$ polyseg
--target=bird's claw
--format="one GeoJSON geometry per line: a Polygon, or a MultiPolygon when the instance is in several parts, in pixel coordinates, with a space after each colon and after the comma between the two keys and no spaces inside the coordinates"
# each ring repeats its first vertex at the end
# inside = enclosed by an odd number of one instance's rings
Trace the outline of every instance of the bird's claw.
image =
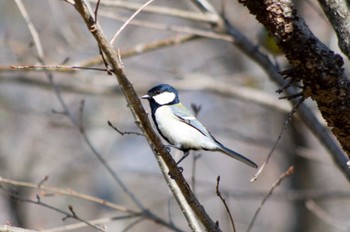
{"type": "Polygon", "coordinates": [[[175,178],[169,170],[168,174],[170,178],[174,180],[175,178]]]}
{"type": "Polygon", "coordinates": [[[169,153],[170,153],[171,149],[169,146],[165,146],[166,151],[169,153]]]}
{"type": "MultiPolygon", "coordinates": [[[[168,174],[171,179],[175,179],[175,177],[169,170],[168,174]]],[[[184,169],[182,167],[178,167],[179,172],[182,173],[184,169]]]]}

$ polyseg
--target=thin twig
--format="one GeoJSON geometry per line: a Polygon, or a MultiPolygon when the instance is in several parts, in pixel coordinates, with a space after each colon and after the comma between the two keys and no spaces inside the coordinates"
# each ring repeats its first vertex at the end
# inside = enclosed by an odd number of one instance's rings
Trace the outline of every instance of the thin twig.
{"type": "Polygon", "coordinates": [[[349,231],[350,225],[350,224],[346,225],[345,225],[340,221],[336,218],[331,215],[323,209],[318,205],[316,203],[314,200],[307,200],[305,203],[307,209],[310,211],[324,222],[333,227],[334,227],[339,230],[344,231],[349,231]]]}
{"type": "MultiPolygon", "coordinates": [[[[200,12],[189,11],[178,9],[160,6],[148,6],[147,8],[143,9],[143,11],[148,13],[152,13],[174,17],[183,18],[189,20],[197,21],[212,24],[217,24],[219,20],[220,22],[220,18],[217,14],[207,13],[204,14],[200,12]]],[[[108,0],[105,0],[100,3],[108,7],[108,8],[113,7],[117,7],[135,11],[142,7],[142,4],[132,2],[128,1],[108,0]]],[[[95,0],[89,0],[89,2],[91,2],[95,3],[95,0]]]]}
{"type": "MultiPolygon", "coordinates": [[[[56,72],[74,72],[77,70],[89,70],[105,72],[110,71],[105,68],[90,67],[93,65],[97,65],[103,62],[101,55],[99,55],[92,58],[87,59],[80,62],[75,62],[80,64],[78,65],[20,65],[0,66],[0,72],[11,71],[15,69],[19,71],[29,71],[33,70],[38,71],[44,71],[49,69],[56,72]]],[[[157,40],[153,42],[147,43],[141,43],[137,44],[133,47],[128,49],[124,49],[120,52],[120,56],[124,59],[130,57],[147,52],[166,47],[172,46],[186,42],[198,37],[194,35],[190,35],[186,34],[187,35],[176,35],[169,38],[157,40]]]]}
{"type": "Polygon", "coordinates": [[[75,3],[74,0],[62,0],[72,5],[76,4],[75,3]]]}
{"type": "MultiPolygon", "coordinates": [[[[63,232],[80,229],[86,227],[86,224],[84,223],[73,223],[75,224],[71,224],[53,228],[50,229],[40,230],[40,232],[63,232]]],[[[130,219],[138,216],[136,215],[125,215],[121,216],[116,216],[104,218],[96,219],[87,221],[94,225],[106,224],[113,221],[125,219],[130,219]]]]}
{"type": "Polygon", "coordinates": [[[226,201],[221,194],[220,189],[219,191],[220,176],[217,177],[216,192],[217,196],[218,196],[224,205],[227,212],[229,216],[231,223],[233,231],[234,232],[236,232],[234,221],[232,215],[228,206],[226,202],[226,201]]]}
{"type": "Polygon", "coordinates": [[[45,71],[49,70],[60,71],[65,71],[67,72],[72,71],[72,72],[76,70],[76,69],[81,70],[104,71],[103,72],[109,71],[105,68],[101,68],[87,67],[78,66],[62,65],[10,65],[12,66],[8,66],[12,69],[17,69],[26,71],[29,70],[45,71]]]}
{"type": "Polygon", "coordinates": [[[49,176],[48,175],[44,176],[44,178],[38,183],[38,187],[39,189],[41,185],[48,180],[49,176]]]}
{"type": "Polygon", "coordinates": [[[22,0],[15,0],[15,2],[20,11],[20,12],[24,19],[26,23],[30,33],[32,37],[40,60],[43,60],[44,56],[44,54],[42,44],[41,44],[39,35],[32,22],[26,9],[23,4],[22,0]]]}
{"type": "Polygon", "coordinates": [[[98,11],[100,3],[100,0],[97,0],[96,7],[95,5],[94,16],[96,17],[94,17],[96,24],[98,20],[98,19],[97,15],[98,17],[98,11]]]}
{"type": "Polygon", "coordinates": [[[302,98],[298,100],[300,101],[292,108],[292,109],[288,114],[286,119],[284,122],[280,132],[268,155],[265,161],[258,170],[257,172],[250,181],[251,182],[252,182],[256,181],[258,177],[262,172],[267,165],[269,161],[269,160],[277,147],[278,144],[282,138],[283,134],[292,118],[292,117],[298,108],[301,103],[306,99],[302,98]]]}
{"type": "Polygon", "coordinates": [[[14,199],[20,202],[29,203],[35,204],[52,210],[60,213],[64,215],[65,217],[62,219],[65,220],[68,218],[72,218],[77,220],[99,231],[105,232],[105,230],[101,228],[94,225],[78,216],[73,210],[72,206],[69,206],[70,213],[48,204],[41,201],[41,200],[38,194],[36,197],[36,200],[26,199],[19,196],[18,195],[17,193],[12,193],[0,185],[0,189],[1,189],[14,199]]]}
{"type": "Polygon", "coordinates": [[[128,213],[134,217],[140,216],[159,224],[164,226],[172,230],[177,231],[182,231],[174,225],[165,221],[161,218],[157,217],[148,211],[139,211],[133,210],[106,200],[77,192],[71,189],[66,189],[51,187],[47,187],[43,185],[38,186],[37,184],[33,183],[13,180],[4,178],[0,176],[0,184],[6,184],[14,186],[41,190],[39,194],[42,197],[54,194],[62,195],[72,197],[94,203],[102,205],[118,211],[128,213]]]}
{"type": "Polygon", "coordinates": [[[110,43],[113,47],[115,43],[118,36],[121,32],[130,22],[132,20],[147,6],[153,2],[155,0],[149,0],[144,4],[132,14],[118,30],[115,34],[110,42],[110,43]]]}
{"type": "Polygon", "coordinates": [[[191,27],[184,26],[170,25],[166,24],[158,23],[142,20],[143,21],[134,19],[133,21],[129,21],[128,18],[120,16],[110,12],[101,10],[101,16],[114,19],[123,22],[128,22],[128,24],[133,25],[150,28],[158,30],[162,30],[171,31],[179,33],[183,33],[195,35],[204,37],[208,38],[217,39],[229,42],[234,42],[234,39],[230,36],[226,34],[218,33],[211,31],[207,30],[203,30],[191,27]]]}
{"type": "Polygon", "coordinates": [[[124,131],[124,132],[120,130],[116,127],[109,121],[107,121],[108,125],[116,131],[121,135],[123,136],[126,135],[133,135],[144,136],[144,134],[138,132],[128,131],[124,131]]]}
{"type": "MultiPolygon", "coordinates": [[[[153,42],[147,43],[140,43],[131,48],[122,50],[121,53],[121,57],[125,59],[126,58],[158,49],[166,47],[172,46],[186,42],[191,40],[197,36],[185,34],[187,35],[176,35],[169,38],[157,40],[153,42]]],[[[94,65],[100,64],[102,60],[100,56],[96,56],[96,57],[80,62],[80,66],[86,67],[94,65]]],[[[1,66],[0,69],[1,71],[1,66]]]]}
{"type": "Polygon", "coordinates": [[[80,102],[79,113],[79,119],[77,124],[78,126],[79,131],[82,133],[84,133],[85,127],[84,129],[83,116],[85,104],[85,100],[83,98],[80,102]]]}
{"type": "Polygon", "coordinates": [[[133,222],[131,223],[122,230],[121,232],[126,232],[133,228],[135,226],[145,220],[143,218],[139,218],[137,219],[133,222]]]}
{"type": "Polygon", "coordinates": [[[138,215],[141,213],[136,211],[129,209],[125,207],[108,201],[103,199],[98,198],[88,195],[80,193],[70,189],[64,189],[52,187],[47,187],[43,185],[38,185],[33,183],[8,179],[4,178],[0,176],[0,184],[8,184],[14,186],[29,188],[34,189],[42,190],[40,193],[41,196],[46,196],[49,194],[54,194],[63,195],[76,198],[90,202],[96,203],[110,208],[118,211],[125,212],[133,214],[138,215]]]}
{"type": "Polygon", "coordinates": [[[217,11],[215,9],[208,1],[204,0],[191,0],[192,3],[196,6],[203,12],[216,14],[217,16],[217,11]]]}
{"type": "Polygon", "coordinates": [[[290,166],[286,172],[282,173],[282,175],[278,178],[276,182],[274,183],[273,184],[270,189],[266,195],[263,199],[255,213],[248,227],[247,232],[249,232],[253,226],[255,222],[258,215],[266,201],[272,194],[275,188],[279,185],[280,185],[283,180],[287,177],[293,174],[294,170],[294,167],[292,166],[290,166]]]}

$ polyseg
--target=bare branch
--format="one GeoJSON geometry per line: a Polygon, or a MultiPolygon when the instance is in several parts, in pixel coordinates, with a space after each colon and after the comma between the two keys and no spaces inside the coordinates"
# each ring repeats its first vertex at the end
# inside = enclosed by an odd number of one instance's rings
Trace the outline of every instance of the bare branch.
{"type": "MultiPolygon", "coordinates": [[[[79,70],[84,70],[101,71],[105,72],[109,70],[102,68],[85,67],[79,66],[59,65],[12,65],[8,68],[19,70],[27,71],[31,70],[40,71],[45,71],[50,70],[66,72],[73,72],[78,69],[79,70]]],[[[2,70],[0,67],[0,71],[2,71],[6,69],[4,66],[2,70]]]]}
{"type": "MultiPolygon", "coordinates": [[[[20,65],[0,66],[0,72],[8,71],[12,71],[14,68],[18,71],[42,71],[51,70],[57,72],[74,72],[77,70],[89,70],[106,72],[109,71],[105,68],[90,67],[90,66],[101,64],[103,61],[100,55],[92,58],[75,63],[79,63],[79,65],[20,65]]],[[[147,52],[166,47],[172,46],[186,42],[196,38],[196,36],[191,34],[187,35],[177,35],[169,38],[163,39],[148,43],[141,43],[137,44],[132,48],[122,50],[120,54],[121,58],[126,58],[130,57],[147,52]]]]}
{"type": "MultiPolygon", "coordinates": [[[[221,20],[218,16],[217,14],[205,13],[201,13],[190,11],[186,11],[178,9],[171,8],[158,6],[150,6],[145,9],[143,9],[144,12],[160,14],[170,16],[183,18],[212,24],[216,24],[221,20]]],[[[117,7],[132,10],[138,10],[141,6],[142,8],[142,4],[132,2],[113,0],[105,0],[101,2],[101,4],[110,7],[117,7]]],[[[95,4],[95,0],[87,0],[90,2],[95,4]]]]}
{"type": "MultiPolygon", "coordinates": [[[[110,44],[104,35],[99,25],[95,23],[91,14],[83,0],[76,0],[75,7],[82,17],[87,27],[94,37],[99,46],[103,51],[114,70],[115,75],[122,89],[131,111],[132,112],[136,122],[143,131],[148,142],[153,151],[158,162],[160,165],[160,160],[164,161],[170,172],[175,179],[171,181],[176,183],[191,209],[193,210],[198,218],[206,228],[208,231],[221,231],[218,227],[205,211],[203,207],[199,202],[189,187],[171,156],[166,150],[161,141],[154,131],[149,121],[148,116],[143,107],[132,85],[125,75],[122,65],[118,59],[118,55],[114,48],[110,44]]],[[[163,171],[163,175],[167,176],[168,174],[163,171]]],[[[173,192],[174,196],[177,197],[175,192],[173,192]]]]}
{"type": "Polygon", "coordinates": [[[236,232],[234,221],[232,215],[228,206],[226,203],[226,200],[223,198],[219,189],[220,177],[220,176],[217,177],[216,192],[217,196],[218,196],[224,205],[227,212],[229,216],[233,230],[233,232],[236,232]]]}
{"type": "Polygon", "coordinates": [[[268,163],[280,140],[282,139],[283,133],[287,128],[288,125],[291,120],[293,115],[296,111],[299,106],[304,100],[304,98],[300,98],[299,101],[288,114],[286,119],[284,122],[280,132],[268,155],[265,161],[261,166],[257,172],[250,181],[252,182],[256,181],[258,177],[262,172],[268,163]]]}
{"type": "Polygon", "coordinates": [[[319,218],[326,223],[339,230],[344,231],[348,231],[350,227],[350,224],[346,225],[342,224],[344,223],[340,221],[336,218],[335,218],[328,213],[319,206],[318,206],[314,200],[307,200],[305,204],[307,209],[309,210],[319,218]]]}
{"type": "Polygon", "coordinates": [[[17,193],[12,193],[5,189],[4,188],[4,187],[0,185],[0,188],[13,198],[15,200],[20,201],[18,202],[30,203],[38,205],[52,210],[62,214],[66,216],[62,219],[65,220],[68,218],[72,218],[77,220],[99,231],[105,232],[105,230],[101,228],[94,225],[78,216],[73,210],[73,206],[69,206],[69,209],[71,213],[69,213],[56,207],[43,202],[41,200],[39,196],[40,195],[36,195],[37,200],[33,200],[20,197],[17,193]]]}
{"type": "MultiPolygon", "coordinates": [[[[309,97],[316,101],[320,110],[328,125],[342,146],[344,151],[350,156],[350,94],[350,82],[344,72],[343,66],[344,62],[341,56],[336,54],[323,44],[310,30],[302,18],[298,16],[291,0],[278,1],[238,0],[250,10],[251,14],[255,15],[258,21],[262,23],[273,36],[279,47],[285,54],[292,68],[288,70],[289,76],[296,81],[301,80],[303,84],[303,94],[305,98],[309,97]]],[[[348,159],[336,157],[338,164],[344,171],[345,167],[349,173],[349,170],[346,164],[348,159]]]]}
{"type": "Polygon", "coordinates": [[[127,213],[134,217],[140,216],[159,224],[164,226],[175,231],[182,231],[174,225],[170,224],[148,211],[139,211],[133,210],[106,200],[77,192],[71,189],[64,189],[52,187],[48,187],[43,185],[38,186],[38,185],[33,183],[13,180],[4,178],[0,176],[0,187],[2,183],[3,184],[34,189],[41,190],[39,197],[42,196],[42,197],[54,194],[62,195],[72,197],[90,202],[91,202],[105,206],[118,211],[127,213]]]}
{"type": "Polygon", "coordinates": [[[36,232],[38,231],[28,229],[20,228],[21,227],[16,227],[8,225],[0,225],[0,231],[7,232],[36,232]]]}
{"type": "Polygon", "coordinates": [[[197,29],[197,28],[181,26],[158,23],[147,21],[134,20],[128,22],[128,18],[117,15],[115,13],[111,13],[106,11],[100,11],[103,12],[104,17],[110,18],[123,22],[127,22],[129,23],[127,24],[140,26],[154,29],[159,30],[166,30],[175,32],[179,33],[183,33],[200,36],[208,38],[217,39],[229,42],[233,42],[233,38],[230,36],[226,34],[213,32],[213,31],[197,29]]]}
{"type": "MultiPolygon", "coordinates": [[[[40,230],[40,232],[65,232],[67,231],[80,229],[86,227],[86,224],[84,223],[75,223],[73,224],[65,225],[60,227],[56,227],[51,229],[40,230]]],[[[88,222],[94,225],[97,225],[106,224],[113,221],[127,219],[133,218],[138,216],[132,215],[126,215],[122,216],[118,216],[103,218],[98,219],[90,220],[88,222]]]]}
{"type": "MultiPolygon", "coordinates": [[[[349,181],[350,179],[350,170],[347,164],[348,159],[341,148],[330,133],[327,133],[327,129],[322,125],[314,114],[312,110],[305,104],[301,104],[299,107],[298,114],[302,120],[323,145],[327,148],[331,155],[334,161],[349,181]]],[[[279,71],[268,58],[265,54],[261,53],[251,41],[250,41],[225,18],[225,21],[228,33],[232,35],[235,39],[234,44],[240,49],[248,56],[254,61],[262,67],[272,80],[280,86],[285,86],[285,79],[280,75],[279,71]]],[[[287,94],[292,95],[296,93],[295,89],[290,87],[284,90],[287,94]]],[[[293,104],[298,103],[293,99],[292,99],[293,104]]],[[[319,76],[314,78],[317,80],[319,76]]],[[[290,48],[294,46],[291,44],[290,48]]]]}
{"type": "Polygon", "coordinates": [[[282,173],[282,174],[277,180],[271,187],[269,191],[263,199],[255,213],[248,227],[247,232],[249,232],[252,228],[259,213],[266,201],[271,195],[276,187],[287,177],[293,174],[294,170],[294,167],[292,166],[290,166],[286,172],[282,173]]]}
{"type": "Polygon", "coordinates": [[[23,4],[22,0],[15,0],[15,2],[17,5],[26,23],[32,37],[34,41],[37,52],[40,59],[41,60],[43,60],[44,56],[44,54],[41,42],[40,43],[40,38],[37,31],[34,26],[23,4]]]}
{"type": "Polygon", "coordinates": [[[318,1],[324,12],[334,29],[337,35],[338,39],[338,45],[342,52],[350,59],[350,15],[349,2],[342,0],[318,0],[318,1]]]}
{"type": "Polygon", "coordinates": [[[144,134],[137,132],[124,131],[124,132],[120,130],[116,127],[109,121],[107,121],[108,125],[116,131],[121,135],[123,136],[126,135],[133,135],[144,136],[144,134]]]}
{"type": "Polygon", "coordinates": [[[147,6],[153,2],[155,0],[150,0],[148,1],[144,4],[131,15],[119,29],[115,34],[110,42],[112,46],[114,45],[118,36],[121,32],[130,22],[132,20],[147,6]]]}

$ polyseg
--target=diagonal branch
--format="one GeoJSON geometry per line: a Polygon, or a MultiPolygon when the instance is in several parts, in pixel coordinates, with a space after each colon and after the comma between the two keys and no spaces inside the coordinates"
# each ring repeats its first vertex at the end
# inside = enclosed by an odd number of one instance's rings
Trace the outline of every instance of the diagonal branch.
{"type": "Polygon", "coordinates": [[[296,81],[300,80],[304,83],[303,92],[304,97],[310,97],[317,102],[319,108],[328,125],[341,144],[345,152],[350,156],[350,83],[344,73],[343,66],[343,60],[341,56],[336,54],[327,47],[313,34],[305,23],[303,19],[298,16],[292,4],[292,0],[269,1],[253,0],[239,0],[240,3],[244,4],[257,19],[261,23],[265,26],[275,39],[279,47],[285,54],[292,68],[288,72],[288,76],[292,78],[296,81]]]}
{"type": "MultiPolygon", "coordinates": [[[[164,161],[184,197],[185,197],[186,201],[198,218],[208,231],[221,231],[218,227],[205,211],[203,207],[193,193],[177,167],[175,162],[166,150],[161,141],[154,131],[148,118],[148,116],[143,107],[135,91],[131,82],[127,78],[124,72],[122,64],[118,59],[118,55],[106,38],[98,24],[96,24],[91,13],[83,0],[75,0],[75,7],[82,17],[87,27],[94,37],[99,46],[104,53],[107,60],[110,64],[126,99],[129,107],[138,125],[144,133],[146,138],[158,161],[160,160],[164,161]]],[[[167,172],[162,174],[167,176],[167,172]]],[[[191,229],[194,229],[191,224],[191,229]]]]}
{"type": "MultiPolygon", "coordinates": [[[[348,158],[345,155],[343,151],[330,133],[328,133],[326,128],[320,123],[307,105],[301,104],[299,107],[298,113],[303,121],[319,140],[328,150],[332,156],[333,160],[344,174],[349,181],[350,179],[350,170],[347,165],[348,158]]],[[[256,49],[255,45],[250,42],[246,37],[235,28],[226,20],[226,24],[228,31],[235,39],[236,46],[242,50],[247,55],[260,65],[268,74],[273,80],[281,86],[285,85],[283,77],[279,74],[277,69],[266,56],[256,49]]],[[[260,7],[262,11],[265,8],[259,0],[259,6],[256,10],[254,3],[257,1],[240,1],[247,5],[249,9],[251,8],[258,12],[260,7]]],[[[294,49],[296,41],[289,41],[289,45],[285,45],[285,49],[294,49]]],[[[326,77],[327,76],[319,72],[320,76],[316,76],[315,71],[312,76],[316,81],[322,77],[326,77]]],[[[299,49],[300,54],[311,50],[306,44],[305,47],[299,49]]],[[[296,93],[294,88],[288,88],[284,90],[290,95],[296,93]]],[[[267,17],[264,13],[260,13],[259,19],[265,17],[265,22],[267,17]]],[[[305,61],[303,61],[298,64],[303,65],[309,64],[305,61]]],[[[342,84],[349,83],[346,79],[342,84]]],[[[306,71],[303,75],[308,75],[311,77],[306,71]]],[[[304,32],[307,34],[312,33],[307,29],[308,33],[304,32]]],[[[347,97],[342,94],[340,97],[347,97]]],[[[325,85],[315,85],[320,87],[325,85]]],[[[322,78],[321,81],[326,79],[327,78],[322,78]]],[[[294,99],[290,100],[295,103],[294,99]]],[[[350,115],[342,115],[346,117],[350,115]]],[[[341,76],[343,80],[343,73],[341,76]]],[[[333,93],[339,92],[338,90],[333,93]]],[[[346,134],[350,136],[350,133],[346,134]]],[[[323,110],[321,113],[324,114],[323,110]]],[[[317,39],[313,41],[318,41],[317,39]]]]}

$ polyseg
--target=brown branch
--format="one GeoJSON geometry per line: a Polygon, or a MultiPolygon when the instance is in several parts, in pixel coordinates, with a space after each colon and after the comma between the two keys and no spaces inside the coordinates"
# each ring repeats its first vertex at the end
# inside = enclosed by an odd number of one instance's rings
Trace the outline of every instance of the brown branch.
{"type": "Polygon", "coordinates": [[[63,195],[77,198],[102,205],[118,211],[130,213],[135,215],[139,215],[140,212],[132,210],[129,209],[125,207],[105,200],[88,195],[77,192],[71,189],[64,189],[52,187],[49,187],[28,182],[20,181],[13,180],[4,178],[0,176],[0,184],[6,184],[19,187],[22,187],[34,189],[41,190],[40,195],[40,196],[44,196],[48,195],[53,194],[63,195]]]}
{"type": "Polygon", "coordinates": [[[35,204],[49,209],[57,212],[64,215],[63,221],[69,218],[72,218],[84,223],[90,227],[94,228],[96,230],[100,231],[105,232],[106,230],[94,225],[78,216],[74,211],[73,207],[70,204],[68,207],[70,213],[56,207],[52,205],[42,202],[39,195],[36,195],[36,200],[32,200],[30,199],[24,198],[18,195],[18,193],[13,193],[6,189],[2,186],[0,184],[0,189],[1,189],[9,195],[13,199],[20,202],[27,203],[35,204]]]}
{"type": "Polygon", "coordinates": [[[102,71],[104,72],[109,71],[105,68],[101,68],[87,67],[78,66],[62,65],[10,65],[12,66],[8,66],[0,67],[0,71],[6,71],[6,69],[10,70],[13,69],[27,71],[33,70],[38,71],[45,71],[49,70],[65,72],[73,72],[76,70],[83,70],[102,71]]]}
{"type": "Polygon", "coordinates": [[[233,232],[236,232],[236,230],[233,218],[229,208],[219,189],[220,177],[220,176],[217,177],[216,192],[217,196],[218,196],[224,205],[227,212],[229,216],[231,223],[232,226],[233,232]]]}
{"type": "Polygon", "coordinates": [[[350,83],[344,73],[343,66],[343,60],[341,56],[336,54],[323,44],[310,30],[305,23],[303,19],[298,16],[292,4],[292,0],[282,1],[239,0],[239,2],[246,6],[259,22],[263,24],[266,28],[274,37],[279,47],[286,55],[286,57],[292,67],[289,71],[289,76],[304,83],[303,92],[304,97],[310,97],[317,102],[319,108],[324,118],[346,153],[350,156],[350,83]]]}
{"type": "Polygon", "coordinates": [[[153,129],[146,113],[131,83],[125,75],[122,65],[118,59],[118,54],[109,43],[99,26],[95,22],[83,0],[75,0],[75,7],[82,17],[89,31],[91,32],[99,46],[103,51],[108,61],[112,67],[113,71],[124,94],[136,122],[144,133],[147,140],[157,159],[161,158],[169,169],[176,183],[180,189],[190,207],[208,231],[221,231],[218,227],[208,215],[191,190],[182,175],[171,155],[167,152],[160,139],[156,134],[153,129]]]}
{"type": "MultiPolygon", "coordinates": [[[[74,62],[80,65],[10,65],[4,66],[0,65],[0,72],[14,71],[12,70],[16,68],[16,71],[42,71],[51,70],[57,72],[74,72],[78,70],[83,70],[104,71],[102,72],[110,71],[105,68],[90,67],[94,65],[102,64],[103,62],[101,55],[81,61],[74,62]]],[[[140,43],[131,48],[123,49],[120,54],[122,58],[127,58],[144,53],[156,50],[157,49],[168,47],[183,43],[194,39],[195,38],[199,38],[198,36],[190,34],[184,35],[176,35],[169,38],[156,40],[157,41],[146,43],[140,43]]]]}
{"type": "Polygon", "coordinates": [[[176,231],[182,231],[175,226],[171,225],[158,217],[156,217],[151,213],[147,211],[139,211],[133,210],[128,208],[103,199],[77,192],[71,189],[64,189],[35,184],[33,183],[14,180],[4,178],[0,176],[0,184],[6,184],[14,186],[35,189],[40,190],[39,196],[43,197],[54,194],[59,195],[67,196],[94,203],[102,205],[120,212],[124,212],[129,214],[129,215],[137,217],[138,216],[144,217],[146,219],[153,221],[170,229],[176,231]]]}
{"type": "Polygon", "coordinates": [[[127,135],[134,135],[143,136],[143,134],[138,132],[128,131],[122,131],[120,130],[109,121],[107,121],[107,124],[116,131],[122,136],[127,135]]]}
{"type": "MultiPolygon", "coordinates": [[[[301,104],[299,107],[298,114],[302,120],[312,132],[315,136],[325,147],[329,152],[334,161],[349,181],[350,179],[350,170],[347,164],[348,159],[338,143],[334,140],[334,136],[329,133],[327,129],[319,121],[315,115],[312,109],[305,104],[301,104]]],[[[285,79],[280,75],[279,71],[269,59],[266,55],[259,51],[253,43],[231,24],[228,20],[224,18],[227,31],[235,40],[234,44],[243,52],[254,61],[261,66],[262,69],[268,74],[271,79],[280,86],[285,86],[285,79]]],[[[296,90],[291,87],[284,90],[288,95],[292,95],[296,93],[296,90]]],[[[292,103],[296,104],[298,102],[294,99],[290,99],[292,103]]]]}

